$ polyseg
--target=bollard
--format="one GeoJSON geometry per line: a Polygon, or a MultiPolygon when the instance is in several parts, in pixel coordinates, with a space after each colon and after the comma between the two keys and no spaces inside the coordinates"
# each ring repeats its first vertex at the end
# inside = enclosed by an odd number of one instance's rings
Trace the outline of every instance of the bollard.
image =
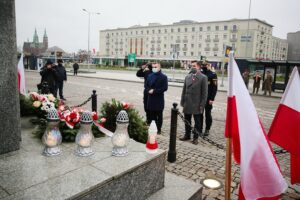
{"type": "Polygon", "coordinates": [[[93,90],[93,94],[91,95],[92,101],[92,110],[93,112],[97,112],[97,97],[96,90],[93,90]]]}
{"type": "Polygon", "coordinates": [[[177,103],[173,103],[173,108],[171,110],[171,117],[170,134],[170,139],[168,155],[168,161],[172,163],[176,161],[176,144],[177,126],[177,115],[178,111],[177,106],[178,105],[177,103]]]}

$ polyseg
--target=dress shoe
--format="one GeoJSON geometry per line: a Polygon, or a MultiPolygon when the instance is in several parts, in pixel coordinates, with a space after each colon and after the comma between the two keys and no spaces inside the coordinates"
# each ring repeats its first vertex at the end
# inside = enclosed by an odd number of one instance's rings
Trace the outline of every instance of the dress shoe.
{"type": "Polygon", "coordinates": [[[191,139],[190,137],[184,136],[178,139],[182,141],[187,141],[191,139]]]}
{"type": "Polygon", "coordinates": [[[209,130],[205,130],[204,135],[204,136],[208,136],[209,134],[209,130]]]}
{"type": "Polygon", "coordinates": [[[199,143],[198,138],[197,139],[193,139],[192,143],[196,145],[199,143]]]}

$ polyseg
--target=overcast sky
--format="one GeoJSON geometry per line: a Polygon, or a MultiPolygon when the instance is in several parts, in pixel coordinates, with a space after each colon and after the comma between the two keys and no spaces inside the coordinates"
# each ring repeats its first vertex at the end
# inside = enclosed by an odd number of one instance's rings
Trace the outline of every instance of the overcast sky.
{"type": "MultiPolygon", "coordinates": [[[[32,41],[34,30],[36,27],[41,42],[43,35],[45,27],[46,28],[49,40],[49,46],[58,46],[68,52],[77,52],[78,49],[87,49],[88,39],[88,14],[81,10],[84,8],[92,12],[100,12],[100,15],[91,15],[91,34],[90,49],[94,48],[99,50],[99,30],[106,29],[111,29],[119,27],[127,27],[138,24],[143,25],[153,22],[158,22],[162,24],[170,24],[185,19],[193,20],[201,22],[209,21],[224,20],[235,18],[248,19],[249,0],[147,0],[79,0],[16,0],[16,6],[17,38],[18,46],[23,47],[23,42],[28,40],[32,41]]],[[[252,0],[251,13],[251,18],[256,18],[264,20],[273,25],[273,35],[285,39],[288,32],[293,32],[300,31],[300,0],[252,0]]]]}

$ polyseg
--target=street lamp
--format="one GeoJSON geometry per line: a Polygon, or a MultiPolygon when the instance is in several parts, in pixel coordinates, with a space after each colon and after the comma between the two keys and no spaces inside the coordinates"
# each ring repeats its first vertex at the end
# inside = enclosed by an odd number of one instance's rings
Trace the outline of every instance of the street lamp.
{"type": "Polygon", "coordinates": [[[88,64],[87,62],[88,66],[88,71],[90,68],[89,69],[90,54],[90,15],[93,14],[100,15],[100,13],[98,12],[91,12],[85,9],[81,9],[85,12],[88,13],[88,64]]]}
{"type": "MultiPolygon", "coordinates": [[[[251,6],[251,0],[249,2],[248,20],[247,25],[247,31],[246,46],[246,50],[245,55],[246,53],[245,57],[248,58],[248,41],[250,40],[249,37],[250,39],[249,34],[249,26],[250,20],[251,6]]],[[[251,57],[250,55],[249,57],[251,57]]]]}

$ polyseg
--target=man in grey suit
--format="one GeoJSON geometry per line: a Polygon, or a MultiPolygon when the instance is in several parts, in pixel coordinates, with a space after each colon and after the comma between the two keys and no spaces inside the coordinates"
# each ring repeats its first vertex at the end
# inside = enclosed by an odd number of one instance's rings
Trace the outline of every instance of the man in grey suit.
{"type": "MultiPolygon", "coordinates": [[[[183,107],[183,111],[185,119],[190,123],[191,123],[192,114],[193,115],[195,126],[196,131],[194,131],[194,135],[192,143],[196,145],[198,141],[199,134],[203,134],[201,132],[203,124],[201,119],[203,111],[205,107],[207,96],[208,86],[207,77],[201,73],[200,69],[201,63],[196,61],[192,61],[192,67],[190,73],[186,76],[182,92],[181,101],[181,106],[183,107]]],[[[179,139],[182,141],[186,141],[191,139],[191,127],[185,123],[185,135],[179,139]]]]}

